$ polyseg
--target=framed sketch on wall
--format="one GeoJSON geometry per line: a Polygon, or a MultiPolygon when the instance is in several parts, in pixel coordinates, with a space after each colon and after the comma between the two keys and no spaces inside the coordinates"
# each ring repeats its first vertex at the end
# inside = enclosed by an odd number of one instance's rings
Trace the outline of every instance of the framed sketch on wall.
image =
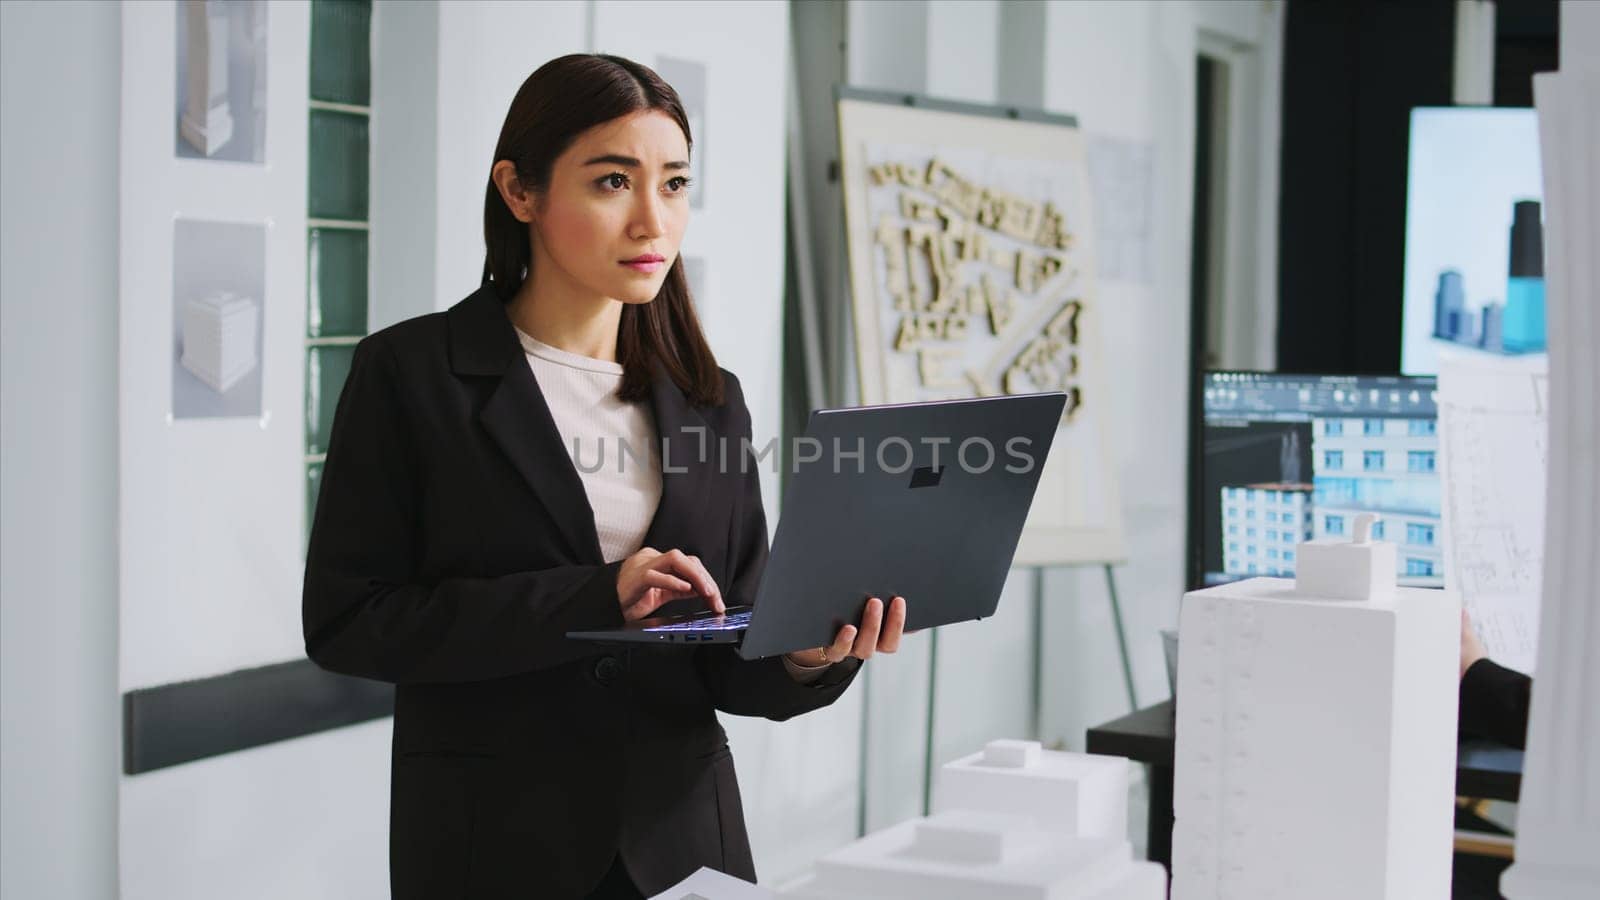
{"type": "Polygon", "coordinates": [[[1115,465],[1109,454],[1106,376],[1099,351],[1090,191],[1082,136],[1070,117],[841,88],[838,110],[854,326],[863,404],[910,402],[1061,390],[1069,399],[1015,558],[1016,565],[1119,562],[1125,551],[1115,465]]]}
{"type": "Polygon", "coordinates": [[[172,414],[175,419],[234,417],[260,417],[262,410],[262,332],[265,267],[266,226],[258,224],[175,219],[174,224],[173,295],[172,414]]]}
{"type": "Polygon", "coordinates": [[[265,157],[267,72],[267,4],[262,0],[180,0],[176,5],[176,122],[175,151],[178,158],[205,159],[261,164],[265,157]]]}

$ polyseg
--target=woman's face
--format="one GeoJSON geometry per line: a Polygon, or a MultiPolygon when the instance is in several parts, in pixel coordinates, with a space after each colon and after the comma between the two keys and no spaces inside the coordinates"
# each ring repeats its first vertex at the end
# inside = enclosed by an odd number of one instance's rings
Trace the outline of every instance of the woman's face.
{"type": "Polygon", "coordinates": [[[627,303],[645,303],[654,299],[677,256],[688,221],[688,144],[678,124],[665,112],[645,110],[598,125],[581,134],[553,165],[548,189],[537,199],[533,224],[535,242],[543,247],[544,262],[557,270],[546,274],[568,282],[568,286],[627,303]]]}

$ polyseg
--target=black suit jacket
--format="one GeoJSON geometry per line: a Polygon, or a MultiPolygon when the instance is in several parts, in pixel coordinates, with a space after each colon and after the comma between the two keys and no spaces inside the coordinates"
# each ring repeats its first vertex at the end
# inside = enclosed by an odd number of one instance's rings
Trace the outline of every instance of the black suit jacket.
{"type": "MultiPolygon", "coordinates": [[[[713,711],[781,720],[832,703],[853,677],[859,662],[839,663],[810,685],[795,682],[778,657],[747,663],[727,646],[625,649],[567,640],[568,629],[622,625],[616,582],[620,563],[604,564],[586,494],[500,300],[482,289],[446,311],[403,322],[361,340],[337,408],[307,555],[302,617],[308,655],[328,670],[396,683],[391,796],[391,884],[395,898],[581,897],[600,880],[618,852],[647,896],[706,865],[752,880],[755,876],[730,750],[713,711]]],[[[650,403],[674,471],[663,472],[663,494],[644,544],[699,555],[730,605],[751,602],[766,559],[767,536],[756,465],[718,470],[715,451],[699,462],[702,428],[738,447],[752,427],[737,379],[725,372],[727,401],[718,408],[694,409],[669,378],[656,378],[650,403]]]]}
{"type": "Polygon", "coordinates": [[[1459,685],[1459,709],[1458,730],[1462,736],[1485,737],[1521,750],[1525,746],[1529,715],[1532,679],[1521,672],[1503,667],[1485,657],[1474,662],[1463,675],[1459,685]]]}

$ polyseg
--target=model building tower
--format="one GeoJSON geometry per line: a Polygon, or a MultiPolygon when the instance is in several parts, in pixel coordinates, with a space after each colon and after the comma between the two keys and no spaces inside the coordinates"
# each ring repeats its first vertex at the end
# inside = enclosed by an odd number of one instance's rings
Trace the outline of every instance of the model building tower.
{"type": "Polygon", "coordinates": [[[207,295],[190,301],[183,310],[181,318],[182,342],[182,365],[203,382],[219,393],[225,392],[257,366],[257,310],[255,301],[226,291],[207,295]]]}
{"type": "Polygon", "coordinates": [[[1545,351],[1546,345],[1546,321],[1543,257],[1543,240],[1540,203],[1534,199],[1515,202],[1510,237],[1509,271],[1505,309],[1502,322],[1502,343],[1506,351],[1517,353],[1545,351]]]}
{"type": "Polygon", "coordinates": [[[1455,341],[1463,330],[1463,323],[1466,317],[1463,278],[1459,271],[1451,269],[1439,273],[1435,299],[1434,336],[1439,339],[1455,341]]]}
{"type": "Polygon", "coordinates": [[[1396,546],[1370,539],[1373,516],[1364,513],[1354,524],[1354,539],[1311,540],[1298,547],[1296,579],[1256,578],[1187,594],[1181,607],[1172,873],[1176,898],[1442,900],[1450,896],[1460,607],[1454,595],[1438,590],[1396,588],[1396,546]]]}
{"type": "Polygon", "coordinates": [[[1037,741],[992,741],[983,751],[945,765],[940,772],[936,814],[883,829],[820,859],[811,877],[787,890],[785,896],[807,900],[952,900],[981,897],[987,900],[1159,900],[1166,895],[1166,874],[1160,865],[1135,861],[1125,836],[1128,775],[1127,759],[1042,750],[1037,741]]]}

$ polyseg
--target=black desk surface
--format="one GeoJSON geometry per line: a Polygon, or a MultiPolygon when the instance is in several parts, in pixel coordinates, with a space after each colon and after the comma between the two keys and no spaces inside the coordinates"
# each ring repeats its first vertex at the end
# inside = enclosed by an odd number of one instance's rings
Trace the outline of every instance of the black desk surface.
{"type": "MultiPolygon", "coordinates": [[[[1139,762],[1168,767],[1174,766],[1174,703],[1169,700],[1140,710],[1087,730],[1086,750],[1091,753],[1120,756],[1139,762]]],[[[1469,739],[1461,742],[1458,748],[1457,771],[1457,795],[1476,798],[1515,801],[1519,790],[1523,763],[1523,751],[1485,740],[1469,739]]]]}

